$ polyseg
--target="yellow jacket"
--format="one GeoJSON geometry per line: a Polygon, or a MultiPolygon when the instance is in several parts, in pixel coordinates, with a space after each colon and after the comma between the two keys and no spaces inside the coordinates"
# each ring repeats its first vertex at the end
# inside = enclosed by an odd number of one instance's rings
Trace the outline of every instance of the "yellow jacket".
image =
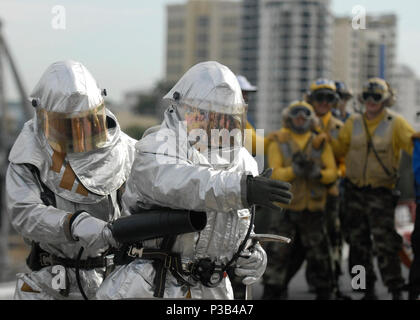
{"type": "Polygon", "coordinates": [[[268,145],[270,140],[268,138],[262,137],[256,134],[256,132],[252,125],[247,121],[246,125],[245,138],[245,146],[249,153],[250,153],[254,156],[257,155],[266,154],[267,152],[268,145]],[[264,147],[264,149],[261,148],[264,147]]]}
{"type": "Polygon", "coordinates": [[[290,206],[283,206],[296,211],[301,211],[307,209],[311,211],[316,211],[323,210],[325,206],[325,200],[327,191],[325,186],[336,181],[337,177],[337,170],[335,161],[331,146],[325,140],[322,144],[323,137],[310,132],[303,134],[297,134],[286,128],[283,128],[272,134],[268,148],[268,161],[269,167],[273,169],[272,179],[275,179],[290,182],[292,185],[292,191],[294,197],[290,206]],[[300,185],[308,182],[296,177],[289,159],[286,158],[281,149],[280,144],[292,141],[302,152],[310,139],[312,139],[312,147],[316,149],[322,148],[320,159],[321,165],[321,178],[318,184],[317,193],[323,192],[322,197],[315,199],[311,198],[311,193],[313,190],[310,185],[303,187],[300,185]]]}
{"type": "Polygon", "coordinates": [[[340,130],[343,126],[343,122],[333,116],[331,112],[329,112],[320,118],[320,126],[318,127],[318,131],[326,134],[328,140],[331,144],[336,161],[339,176],[345,176],[345,164],[344,157],[338,157],[336,150],[339,148],[337,139],[340,130]]]}
{"type": "MultiPolygon", "coordinates": [[[[386,162],[394,167],[398,165],[400,157],[400,151],[404,150],[411,155],[413,150],[412,136],[415,132],[409,123],[401,116],[385,108],[382,113],[374,119],[368,120],[364,113],[363,116],[369,132],[373,139],[378,139],[375,135],[375,131],[381,123],[389,122],[391,126],[389,130],[391,130],[389,141],[387,146],[383,147],[375,145],[375,149],[380,148],[382,149],[377,151],[382,154],[379,155],[384,161],[388,158],[384,155],[389,152],[394,157],[386,162]]],[[[336,143],[336,154],[339,156],[345,156],[347,164],[347,171],[349,171],[349,166],[362,167],[368,164],[360,162],[366,162],[367,157],[372,158],[372,152],[367,155],[367,148],[357,150],[359,156],[349,155],[350,151],[354,151],[357,146],[355,139],[356,131],[361,131],[366,142],[367,140],[364,126],[360,114],[353,114],[346,122],[340,131],[336,143]],[[358,121],[357,130],[354,130],[355,121],[358,121]]],[[[393,188],[395,184],[390,182],[385,184],[380,181],[373,175],[371,169],[364,170],[365,177],[352,177],[351,181],[360,187],[368,185],[376,187],[382,186],[383,187],[393,188]]],[[[379,167],[378,174],[383,175],[383,170],[377,160],[371,160],[372,164],[370,166],[376,170],[373,166],[379,167]]],[[[399,168],[388,168],[391,172],[399,168]]],[[[352,169],[352,172],[356,170],[352,169]]]]}

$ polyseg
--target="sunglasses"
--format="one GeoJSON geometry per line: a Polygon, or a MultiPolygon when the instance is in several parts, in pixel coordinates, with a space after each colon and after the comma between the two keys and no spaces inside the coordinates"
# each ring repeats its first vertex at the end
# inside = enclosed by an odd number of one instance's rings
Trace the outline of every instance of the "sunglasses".
{"type": "Polygon", "coordinates": [[[381,102],[383,98],[383,96],[382,94],[374,93],[364,92],[362,95],[363,100],[366,101],[370,99],[374,101],[375,102],[381,102]]]}
{"type": "Polygon", "coordinates": [[[309,119],[311,115],[311,111],[304,107],[296,107],[291,110],[289,114],[291,118],[295,118],[299,116],[300,115],[302,115],[305,119],[309,119]]]}
{"type": "Polygon", "coordinates": [[[336,101],[336,95],[335,95],[332,93],[315,93],[313,97],[313,99],[317,102],[324,102],[331,103],[336,101]]]}
{"type": "Polygon", "coordinates": [[[349,94],[345,94],[345,93],[343,94],[339,94],[340,100],[344,100],[347,101],[351,99],[353,97],[349,94]]]}

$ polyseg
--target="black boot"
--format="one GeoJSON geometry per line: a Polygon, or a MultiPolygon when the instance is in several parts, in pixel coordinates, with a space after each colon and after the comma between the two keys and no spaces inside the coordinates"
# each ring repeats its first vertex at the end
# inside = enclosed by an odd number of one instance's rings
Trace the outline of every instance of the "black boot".
{"type": "Polygon", "coordinates": [[[415,291],[411,290],[409,292],[408,300],[420,300],[420,292],[415,291]]]}
{"type": "Polygon", "coordinates": [[[378,296],[376,294],[375,285],[367,287],[367,288],[364,295],[361,300],[378,300],[378,296]]]}
{"type": "Polygon", "coordinates": [[[331,290],[327,289],[317,289],[316,292],[316,296],[315,300],[331,300],[332,298],[332,294],[331,290]]]}
{"type": "Polygon", "coordinates": [[[335,300],[351,300],[353,299],[349,296],[344,294],[339,290],[338,289],[335,293],[335,300]]]}
{"type": "Polygon", "coordinates": [[[391,291],[392,299],[393,300],[403,300],[402,290],[396,289],[398,290],[395,290],[391,291]]]}
{"type": "Polygon", "coordinates": [[[264,288],[264,292],[262,298],[264,300],[287,300],[288,294],[288,290],[277,285],[265,284],[264,288]]]}
{"type": "Polygon", "coordinates": [[[361,300],[379,300],[378,296],[376,295],[375,284],[373,281],[368,281],[368,283],[366,287],[366,290],[363,290],[363,291],[365,294],[361,300]]]}

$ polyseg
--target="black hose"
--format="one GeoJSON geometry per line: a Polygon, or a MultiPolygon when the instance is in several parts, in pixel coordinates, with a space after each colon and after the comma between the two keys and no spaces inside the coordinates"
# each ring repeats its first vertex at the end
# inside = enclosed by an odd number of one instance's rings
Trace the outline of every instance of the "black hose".
{"type": "Polygon", "coordinates": [[[85,300],[89,300],[85,293],[81,284],[80,277],[80,268],[79,270],[80,260],[84,249],[82,246],[80,249],[77,257],[75,269],[76,279],[78,286],[79,290],[81,293],[84,299],[85,300]]]}

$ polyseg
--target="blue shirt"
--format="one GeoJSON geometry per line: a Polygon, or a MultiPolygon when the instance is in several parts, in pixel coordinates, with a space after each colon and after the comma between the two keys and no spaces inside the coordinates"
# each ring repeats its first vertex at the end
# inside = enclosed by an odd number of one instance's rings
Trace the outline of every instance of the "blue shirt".
{"type": "Polygon", "coordinates": [[[415,138],[414,143],[414,147],[412,160],[412,164],[414,175],[415,181],[416,201],[418,203],[420,203],[420,140],[415,138]]]}

